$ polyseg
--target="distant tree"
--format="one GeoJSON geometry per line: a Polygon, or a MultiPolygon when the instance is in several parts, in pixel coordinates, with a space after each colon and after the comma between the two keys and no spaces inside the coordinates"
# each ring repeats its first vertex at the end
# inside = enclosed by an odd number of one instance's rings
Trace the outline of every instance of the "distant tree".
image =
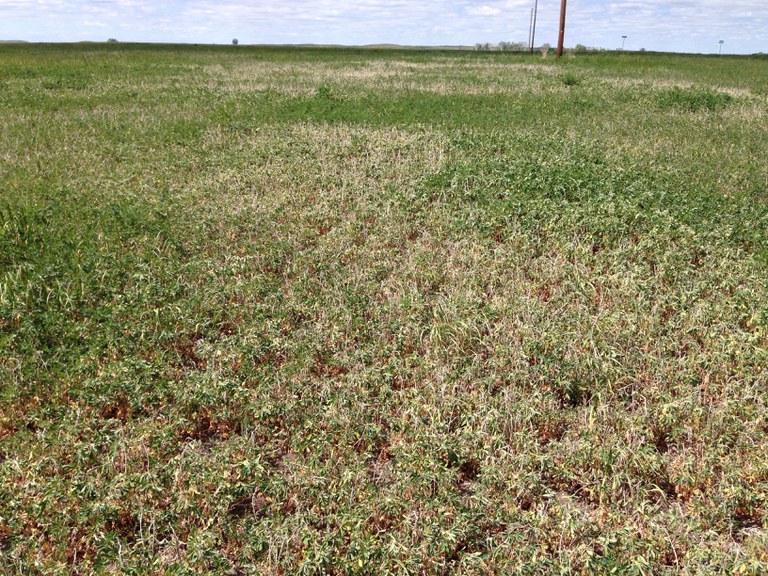
{"type": "Polygon", "coordinates": [[[117,43],[118,41],[118,40],[114,38],[110,38],[106,41],[109,43],[117,43]]]}
{"type": "Polygon", "coordinates": [[[232,44],[236,46],[237,44],[238,46],[239,40],[236,38],[235,38],[232,40],[232,44]]]}
{"type": "Polygon", "coordinates": [[[582,44],[577,44],[575,48],[575,51],[578,52],[587,52],[588,50],[587,46],[582,44]]]}
{"type": "Polygon", "coordinates": [[[517,42],[503,41],[498,43],[499,50],[504,51],[524,51],[528,49],[528,45],[523,42],[517,42]]]}

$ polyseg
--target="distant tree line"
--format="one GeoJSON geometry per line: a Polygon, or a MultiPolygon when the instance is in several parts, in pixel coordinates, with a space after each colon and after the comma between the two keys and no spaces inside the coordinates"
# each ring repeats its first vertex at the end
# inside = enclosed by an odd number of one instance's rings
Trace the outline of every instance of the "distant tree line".
{"type": "MultiPolygon", "coordinates": [[[[529,44],[525,42],[500,41],[496,44],[485,42],[487,43],[477,43],[474,48],[479,51],[526,51],[530,50],[529,44]]],[[[549,50],[551,47],[547,42],[541,46],[534,50],[549,50]]]]}
{"type": "MultiPolygon", "coordinates": [[[[475,49],[479,51],[526,51],[530,50],[530,46],[524,42],[501,41],[495,44],[487,42],[475,44],[475,49]]],[[[602,52],[606,49],[595,47],[589,47],[580,43],[570,50],[577,53],[596,52],[602,52]]],[[[534,48],[535,51],[548,53],[551,49],[550,43],[545,43],[540,46],[534,48]]]]}
{"type": "Polygon", "coordinates": [[[516,42],[502,41],[496,44],[487,42],[485,43],[477,43],[475,46],[476,50],[481,51],[492,51],[496,50],[501,51],[524,51],[529,49],[528,45],[523,42],[516,42]]]}

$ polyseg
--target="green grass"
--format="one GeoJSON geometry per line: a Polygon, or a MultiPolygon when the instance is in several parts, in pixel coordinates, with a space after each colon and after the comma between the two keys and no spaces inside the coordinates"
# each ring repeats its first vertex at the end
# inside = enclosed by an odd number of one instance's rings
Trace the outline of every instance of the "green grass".
{"type": "Polygon", "coordinates": [[[0,572],[11,574],[762,574],[768,572],[768,163],[768,107],[764,58],[611,53],[562,58],[444,50],[88,45],[0,45],[0,572]]]}

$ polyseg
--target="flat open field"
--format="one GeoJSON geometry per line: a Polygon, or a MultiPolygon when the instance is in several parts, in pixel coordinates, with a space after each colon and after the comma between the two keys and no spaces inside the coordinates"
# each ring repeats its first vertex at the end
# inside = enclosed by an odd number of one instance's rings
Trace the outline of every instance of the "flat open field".
{"type": "Polygon", "coordinates": [[[0,46],[0,574],[767,574],[768,557],[768,58],[612,53],[555,59],[508,53],[85,44],[0,46]]]}

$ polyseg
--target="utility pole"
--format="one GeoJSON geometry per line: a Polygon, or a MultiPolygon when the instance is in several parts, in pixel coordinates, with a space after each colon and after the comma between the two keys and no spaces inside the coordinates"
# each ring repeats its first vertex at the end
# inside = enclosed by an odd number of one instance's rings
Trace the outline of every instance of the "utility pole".
{"type": "Polygon", "coordinates": [[[535,41],[535,34],[536,28],[537,14],[538,0],[535,0],[534,7],[532,14],[532,22],[530,42],[530,52],[532,55],[534,51],[535,41]]]}
{"type": "Polygon", "coordinates": [[[561,6],[560,23],[558,39],[557,56],[561,58],[563,51],[563,47],[565,30],[566,14],[566,0],[561,0],[561,6]]]}
{"type": "Polygon", "coordinates": [[[535,9],[531,8],[530,22],[529,27],[529,39],[528,46],[530,51],[532,52],[533,42],[532,38],[534,10],[535,9]]]}

